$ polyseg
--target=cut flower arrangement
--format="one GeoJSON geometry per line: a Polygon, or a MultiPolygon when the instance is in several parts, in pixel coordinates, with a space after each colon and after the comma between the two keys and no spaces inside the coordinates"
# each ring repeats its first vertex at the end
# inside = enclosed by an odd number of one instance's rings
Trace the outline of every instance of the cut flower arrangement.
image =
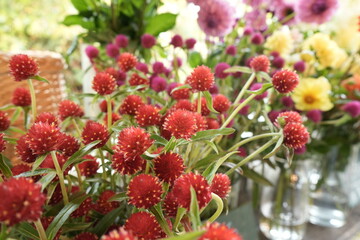
{"type": "MultiPolygon", "coordinates": [[[[180,64],[175,64],[171,70],[158,72],[158,76],[150,78],[150,74],[160,70],[155,65],[141,63],[133,53],[121,52],[112,68],[98,69],[91,83],[96,94],[86,93],[80,94],[79,99],[90,96],[103,112],[95,119],[85,117],[81,106],[70,100],[64,100],[59,104],[58,113],[36,112],[36,98],[32,80],[48,81],[38,75],[40,70],[36,62],[27,55],[14,55],[8,64],[15,81],[28,81],[29,89],[19,88],[15,90],[11,104],[2,107],[0,118],[0,152],[4,151],[7,142],[14,145],[18,157],[24,162],[13,167],[5,155],[1,154],[0,196],[0,205],[1,239],[145,239],[241,239],[241,234],[216,220],[223,211],[231,186],[231,179],[234,174],[241,173],[248,162],[260,155],[266,159],[282,150],[290,161],[294,150],[302,147],[309,140],[309,135],[298,114],[294,112],[283,112],[274,124],[270,120],[260,134],[239,140],[230,148],[221,148],[220,143],[230,137],[236,130],[228,126],[242,116],[238,113],[250,102],[272,88],[279,94],[287,94],[294,90],[299,82],[298,74],[289,70],[281,70],[272,77],[268,75],[270,61],[267,56],[261,55],[252,59],[249,67],[232,67],[227,70],[227,74],[236,74],[241,70],[250,76],[234,99],[213,91],[215,79],[212,69],[204,65],[196,66],[181,84],[177,75],[180,64]],[[24,130],[15,129],[23,134],[20,138],[13,138],[14,127],[9,127],[17,116],[8,117],[4,110],[13,108],[22,109],[24,114],[24,130]],[[239,147],[261,140],[261,146],[239,159],[239,147]],[[165,91],[157,91],[166,78],[173,85],[165,91]],[[250,85],[257,80],[263,81],[260,88],[249,90],[250,85]],[[119,81],[121,73],[124,80],[119,81]]],[[[255,176],[252,172],[247,171],[248,176],[255,176]]],[[[260,175],[254,177],[263,180],[260,175]]]]}

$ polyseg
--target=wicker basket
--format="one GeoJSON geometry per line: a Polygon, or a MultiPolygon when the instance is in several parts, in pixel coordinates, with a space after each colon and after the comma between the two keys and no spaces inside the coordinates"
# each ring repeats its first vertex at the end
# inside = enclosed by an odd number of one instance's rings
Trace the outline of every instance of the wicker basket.
{"type": "MultiPolygon", "coordinates": [[[[36,94],[37,104],[37,113],[46,112],[56,113],[58,104],[65,97],[65,81],[63,71],[66,66],[64,61],[61,55],[57,53],[45,51],[28,51],[23,53],[32,57],[39,63],[40,75],[48,80],[50,84],[37,81],[33,81],[36,94]]],[[[16,87],[22,87],[28,88],[26,81],[19,82],[15,82],[10,74],[8,66],[9,60],[13,54],[0,52],[0,107],[10,103],[11,103],[12,94],[16,87]]],[[[4,153],[8,158],[12,160],[13,164],[16,164],[20,161],[15,157],[14,150],[14,145],[8,145],[4,153]]],[[[11,125],[23,129],[23,120],[22,115],[16,122],[11,125]]],[[[9,116],[13,115],[13,111],[8,111],[9,116]]],[[[14,135],[10,137],[19,137],[19,134],[14,135]]]]}

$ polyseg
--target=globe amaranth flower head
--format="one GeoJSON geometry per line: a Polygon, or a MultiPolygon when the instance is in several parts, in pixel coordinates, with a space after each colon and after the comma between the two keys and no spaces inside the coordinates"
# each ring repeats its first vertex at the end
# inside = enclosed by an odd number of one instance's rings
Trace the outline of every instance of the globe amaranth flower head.
{"type": "Polygon", "coordinates": [[[26,80],[38,74],[39,70],[38,65],[35,60],[27,55],[22,54],[18,54],[11,57],[9,64],[10,71],[16,81],[19,81],[26,80]]]}
{"type": "Polygon", "coordinates": [[[214,75],[209,67],[205,66],[202,65],[195,68],[187,79],[188,84],[195,90],[198,91],[205,91],[209,90],[214,83],[214,75]]]}
{"type": "Polygon", "coordinates": [[[115,91],[116,83],[114,77],[107,73],[103,72],[100,72],[95,75],[95,76],[92,83],[92,87],[98,94],[103,95],[107,95],[113,93],[114,89],[115,91]]]}
{"type": "Polygon", "coordinates": [[[126,158],[133,158],[141,155],[152,145],[154,141],[150,139],[150,134],[145,131],[144,129],[137,127],[127,127],[129,128],[124,128],[119,134],[118,139],[118,143],[115,148],[117,150],[122,153],[123,153],[126,158]]]}
{"type": "Polygon", "coordinates": [[[161,154],[153,160],[154,165],[154,169],[156,176],[158,176],[160,180],[171,184],[183,173],[184,169],[184,162],[180,155],[176,153],[170,152],[165,153],[161,154]]]}
{"type": "Polygon", "coordinates": [[[299,83],[299,77],[296,73],[289,70],[280,70],[274,74],[272,78],[272,82],[274,87],[279,93],[283,93],[283,94],[292,92],[296,87],[299,83]]]}
{"type": "Polygon", "coordinates": [[[210,36],[220,37],[224,36],[229,33],[232,29],[235,22],[235,13],[233,8],[228,1],[216,0],[208,0],[200,5],[200,10],[198,16],[198,23],[200,27],[204,32],[206,34],[210,36]]]}
{"type": "Polygon", "coordinates": [[[81,117],[85,114],[84,113],[80,106],[74,102],[69,100],[64,100],[59,103],[58,113],[59,115],[61,120],[63,120],[67,118],[68,117],[81,117]]]}
{"type": "Polygon", "coordinates": [[[209,224],[206,228],[206,232],[198,239],[201,240],[242,240],[243,238],[238,234],[237,234],[235,230],[228,227],[224,224],[221,224],[216,222],[211,224],[209,224]]]}
{"type": "Polygon", "coordinates": [[[337,0],[300,0],[296,2],[295,9],[297,14],[296,15],[299,20],[303,22],[321,24],[326,22],[330,20],[330,19],[334,14],[338,8],[339,1],[337,0]]]}
{"type": "Polygon", "coordinates": [[[29,130],[26,136],[26,143],[32,151],[33,153],[38,154],[43,154],[52,151],[57,150],[58,147],[61,142],[60,141],[61,134],[59,130],[55,125],[41,122],[37,123],[34,123],[29,130]]]}
{"type": "Polygon", "coordinates": [[[141,45],[145,48],[152,48],[156,43],[156,38],[152,35],[145,33],[147,34],[142,35],[141,40],[141,45]]]}
{"type": "Polygon", "coordinates": [[[138,238],[137,237],[133,235],[131,231],[126,231],[123,227],[117,230],[114,230],[107,234],[102,237],[102,240],[125,240],[123,239],[130,240],[138,240],[138,238]]]}
{"type": "Polygon", "coordinates": [[[8,114],[6,112],[2,111],[0,111],[0,131],[4,131],[8,129],[10,125],[10,121],[8,117],[8,114]]]}
{"type": "Polygon", "coordinates": [[[4,151],[6,148],[6,141],[4,139],[4,133],[0,133],[0,153],[4,151]]]}
{"type": "Polygon", "coordinates": [[[101,141],[93,148],[99,148],[105,145],[107,141],[109,138],[109,133],[106,127],[103,125],[99,123],[89,120],[86,124],[84,128],[81,137],[82,135],[83,142],[85,145],[89,144],[94,141],[99,140],[101,141]]]}
{"type": "Polygon", "coordinates": [[[31,104],[31,98],[29,90],[25,88],[19,87],[14,90],[12,98],[12,102],[15,106],[19,106],[23,107],[30,106],[31,104]]]}
{"type": "Polygon", "coordinates": [[[354,118],[360,116],[360,101],[352,101],[350,102],[349,102],[342,106],[342,110],[343,110],[349,114],[354,118]]]}
{"type": "Polygon", "coordinates": [[[126,221],[125,226],[125,230],[130,231],[136,236],[140,239],[148,240],[161,238],[164,236],[164,232],[162,230],[160,225],[156,219],[155,216],[147,212],[139,212],[132,214],[126,221]]]}

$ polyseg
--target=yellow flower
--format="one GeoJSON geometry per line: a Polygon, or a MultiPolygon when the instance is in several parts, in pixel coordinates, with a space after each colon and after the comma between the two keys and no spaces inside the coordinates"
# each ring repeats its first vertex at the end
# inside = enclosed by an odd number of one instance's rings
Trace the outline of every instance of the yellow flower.
{"type": "Polygon", "coordinates": [[[290,32],[288,31],[282,30],[278,30],[280,31],[276,31],[269,37],[268,37],[264,46],[270,51],[274,51],[278,52],[282,56],[290,54],[293,48],[293,42],[294,42],[290,32]]]}
{"type": "Polygon", "coordinates": [[[315,110],[315,109],[323,111],[327,111],[334,107],[329,97],[329,94],[331,90],[331,86],[327,79],[322,77],[316,79],[314,78],[307,78],[300,80],[299,85],[295,89],[291,97],[295,103],[295,107],[300,110],[304,111],[315,110]]]}

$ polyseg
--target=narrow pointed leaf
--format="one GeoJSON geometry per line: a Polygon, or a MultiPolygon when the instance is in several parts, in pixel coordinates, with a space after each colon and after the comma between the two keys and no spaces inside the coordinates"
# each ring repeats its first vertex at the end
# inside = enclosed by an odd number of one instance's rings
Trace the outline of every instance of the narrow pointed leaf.
{"type": "Polygon", "coordinates": [[[214,109],[213,104],[213,100],[211,95],[209,91],[205,91],[203,92],[202,92],[206,100],[206,104],[208,109],[212,112],[215,113],[219,113],[214,109]]]}
{"type": "Polygon", "coordinates": [[[12,176],[12,172],[11,172],[10,168],[6,162],[4,157],[1,153],[0,155],[0,170],[5,176],[6,177],[8,178],[12,176]]]}
{"type": "Polygon", "coordinates": [[[201,131],[196,133],[191,139],[193,141],[197,141],[208,140],[212,139],[217,136],[222,135],[229,135],[235,132],[235,129],[231,128],[224,128],[222,129],[214,129],[201,131]]]}
{"type": "Polygon", "coordinates": [[[86,155],[89,154],[98,143],[102,141],[101,140],[97,140],[93,142],[92,142],[87,145],[86,145],[73,154],[65,163],[62,168],[63,171],[68,167],[71,165],[75,164],[79,161],[81,161],[81,158],[86,155]]]}
{"type": "Polygon", "coordinates": [[[41,155],[37,158],[33,164],[32,171],[36,170],[41,164],[45,159],[47,155],[48,154],[45,154],[41,155]]]}
{"type": "Polygon", "coordinates": [[[252,73],[252,70],[250,68],[246,67],[238,66],[233,66],[235,67],[231,67],[225,70],[224,72],[229,73],[243,72],[244,73],[252,73]]]}

